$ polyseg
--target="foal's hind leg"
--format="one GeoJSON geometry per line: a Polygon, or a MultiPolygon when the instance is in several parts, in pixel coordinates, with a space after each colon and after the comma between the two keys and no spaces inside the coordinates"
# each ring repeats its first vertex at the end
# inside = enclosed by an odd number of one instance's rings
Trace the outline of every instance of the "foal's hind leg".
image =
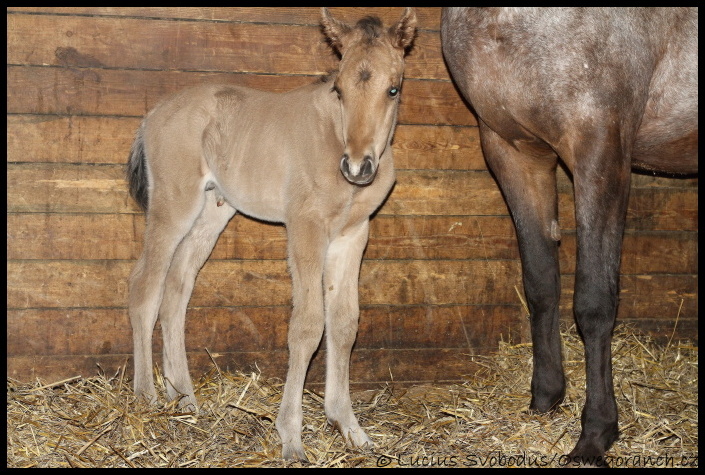
{"type": "Polygon", "coordinates": [[[186,234],[190,231],[204,204],[204,195],[200,184],[194,181],[190,183],[180,183],[178,192],[168,196],[167,190],[155,187],[148,212],[143,251],[134,268],[129,279],[129,297],[128,310],[133,330],[134,354],[134,386],[136,395],[145,397],[152,402],[156,399],[156,390],[154,385],[152,369],[152,340],[154,328],[163,296],[165,281],[175,250],[186,234]]]}
{"type": "Polygon", "coordinates": [[[168,397],[173,399],[180,395],[184,395],[180,402],[180,408],[193,411],[198,408],[188,367],[185,345],[185,314],[192,292],[197,274],[209,256],[221,232],[235,213],[235,209],[226,203],[217,206],[218,197],[216,191],[207,191],[204,208],[190,231],[179,245],[174,255],[166,280],[166,286],[159,314],[163,334],[164,352],[164,372],[168,397]]]}
{"type": "Polygon", "coordinates": [[[276,426],[282,441],[282,455],[284,459],[292,459],[307,460],[303,447],[301,436],[303,419],[302,396],[306,373],[312,356],[320,343],[324,328],[323,292],[322,283],[324,254],[327,246],[327,240],[320,222],[299,218],[287,223],[289,263],[292,278],[293,296],[293,308],[288,332],[289,364],[279,415],[276,420],[276,426]]]}
{"type": "Polygon", "coordinates": [[[506,199],[515,224],[522,264],[524,289],[530,313],[533,348],[533,372],[531,386],[532,397],[530,408],[542,412],[549,411],[563,400],[565,389],[565,380],[562,366],[561,343],[559,329],[559,313],[560,279],[558,257],[558,239],[556,175],[557,157],[553,154],[538,158],[525,155],[506,142],[482,122],[481,133],[483,151],[489,166],[494,173],[506,199]]]}
{"type": "Polygon", "coordinates": [[[365,445],[372,447],[373,443],[360,426],[353,412],[349,391],[349,367],[351,350],[357,335],[359,313],[358,292],[359,272],[363,252],[368,240],[370,222],[366,220],[352,229],[345,230],[343,234],[331,242],[327,252],[324,277],[327,354],[325,401],[325,412],[330,423],[337,427],[346,441],[357,447],[365,445]]]}

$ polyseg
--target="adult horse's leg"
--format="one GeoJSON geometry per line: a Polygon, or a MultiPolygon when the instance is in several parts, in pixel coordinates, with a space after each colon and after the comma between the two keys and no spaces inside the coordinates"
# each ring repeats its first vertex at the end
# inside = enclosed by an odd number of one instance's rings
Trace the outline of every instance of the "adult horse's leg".
{"type": "Polygon", "coordinates": [[[198,408],[188,367],[185,345],[185,314],[192,292],[197,274],[209,256],[221,232],[235,213],[235,209],[226,203],[217,206],[218,197],[216,191],[207,191],[205,195],[205,206],[192,228],[179,245],[175,253],[166,278],[166,286],[159,313],[163,333],[164,371],[168,396],[173,399],[180,395],[184,395],[180,402],[182,409],[194,411],[198,408]]]}
{"type": "Polygon", "coordinates": [[[189,191],[190,185],[185,183],[182,188],[184,200],[169,202],[156,190],[148,211],[143,251],[129,279],[129,313],[133,329],[135,374],[134,385],[136,395],[145,397],[152,402],[156,399],[156,390],[154,384],[152,370],[152,336],[164,292],[165,279],[175,251],[178,245],[191,228],[203,206],[203,191],[196,188],[189,191]]]}
{"type": "Polygon", "coordinates": [[[320,343],[324,328],[324,316],[322,283],[324,258],[328,242],[320,221],[298,218],[287,223],[289,265],[292,279],[293,296],[293,306],[288,335],[289,365],[279,414],[276,420],[276,426],[282,441],[282,455],[284,459],[292,459],[307,460],[303,447],[301,436],[303,418],[302,397],[306,373],[312,356],[320,343]]]}
{"type": "Polygon", "coordinates": [[[480,122],[482,147],[488,164],[494,173],[510,209],[515,225],[522,263],[524,289],[530,314],[533,348],[533,373],[531,385],[532,398],[530,408],[542,412],[549,411],[562,401],[565,391],[565,380],[562,366],[561,345],[558,322],[559,316],[560,278],[557,247],[560,237],[557,219],[557,205],[556,174],[557,158],[554,153],[548,152],[543,156],[529,156],[520,152],[512,145],[505,141],[482,122],[480,122]]]}
{"type": "Polygon", "coordinates": [[[359,314],[358,291],[359,274],[362,255],[368,240],[370,222],[366,220],[359,225],[346,231],[331,242],[327,252],[324,275],[327,354],[325,404],[325,411],[329,422],[338,428],[344,438],[352,445],[358,447],[366,444],[371,447],[373,443],[360,426],[353,412],[349,391],[349,367],[351,350],[357,335],[359,314]]]}
{"type": "MultiPolygon", "coordinates": [[[[577,232],[577,262],[574,301],[574,312],[585,346],[586,370],[586,401],[582,416],[582,431],[578,443],[570,455],[584,457],[589,464],[592,458],[603,455],[618,436],[617,409],[614,394],[611,366],[611,340],[617,309],[619,288],[618,284],[622,242],[630,182],[630,170],[629,153],[622,150],[619,130],[600,130],[601,136],[584,138],[575,148],[574,182],[577,232]]],[[[599,123],[617,123],[604,120],[599,123]]]]}

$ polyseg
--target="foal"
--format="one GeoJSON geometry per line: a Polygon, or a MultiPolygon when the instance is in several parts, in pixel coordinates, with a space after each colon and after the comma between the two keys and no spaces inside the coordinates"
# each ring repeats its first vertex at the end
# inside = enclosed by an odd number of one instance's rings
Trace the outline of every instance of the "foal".
{"type": "Polygon", "coordinates": [[[289,368],[276,426],[283,442],[283,458],[307,460],[302,443],[302,394],[307,368],[326,327],[327,355],[325,410],[328,419],[352,446],[373,445],[353,414],[349,392],[349,361],[358,326],[358,283],[361,258],[368,239],[369,216],[380,206],[395,182],[391,142],[397,115],[406,52],[414,40],[416,15],[408,7],[396,25],[386,30],[378,18],[366,17],[353,26],[336,20],[323,8],[321,25],[328,40],[341,58],[338,70],[326,79],[280,95],[236,86],[206,85],[187,89],[158,104],[145,118],[136,134],[127,169],[131,194],[147,212],[143,251],[129,279],[129,313],[134,335],[135,393],[152,401],[157,397],[152,372],[152,334],[158,316],[161,320],[164,344],[164,372],[169,398],[178,398],[183,408],[194,411],[197,404],[188,370],[184,338],[185,314],[197,274],[207,259],[224,227],[237,211],[262,220],[285,223],[288,237],[288,260],[293,286],[293,310],[289,328],[289,368]]]}

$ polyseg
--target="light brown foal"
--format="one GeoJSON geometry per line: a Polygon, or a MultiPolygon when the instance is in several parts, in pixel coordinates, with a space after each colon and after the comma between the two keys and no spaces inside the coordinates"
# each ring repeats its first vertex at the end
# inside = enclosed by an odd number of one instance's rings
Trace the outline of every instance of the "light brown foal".
{"type": "Polygon", "coordinates": [[[349,361],[359,322],[358,287],[360,263],[368,238],[369,218],[388,195],[395,180],[391,141],[395,126],[406,52],[414,41],[416,17],[412,9],[406,9],[398,23],[387,30],[378,18],[366,17],[353,26],[337,21],[323,8],[321,26],[330,43],[341,59],[338,70],[320,81],[280,95],[230,85],[206,85],[187,89],[158,104],[144,119],[136,135],[127,169],[131,193],[147,212],[144,249],[129,279],[129,311],[134,337],[135,393],[154,402],[156,395],[152,370],[152,334],[158,316],[161,320],[164,345],[164,372],[169,398],[178,398],[183,408],[196,411],[197,403],[188,369],[184,337],[185,315],[196,277],[229,220],[238,212],[266,221],[285,223],[288,237],[288,260],[293,286],[293,310],[289,326],[289,368],[276,426],[283,442],[283,458],[307,460],[301,440],[302,420],[302,395],[308,364],[326,329],[327,355],[325,410],[328,419],[352,446],[373,445],[353,414],[349,392],[349,361]]]}

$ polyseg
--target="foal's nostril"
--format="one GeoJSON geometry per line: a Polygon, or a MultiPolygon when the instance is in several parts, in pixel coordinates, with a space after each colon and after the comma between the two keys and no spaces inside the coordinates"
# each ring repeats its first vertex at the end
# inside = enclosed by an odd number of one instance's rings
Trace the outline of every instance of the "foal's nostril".
{"type": "Polygon", "coordinates": [[[372,158],[369,156],[365,156],[364,162],[361,168],[360,172],[360,176],[368,176],[372,174],[374,169],[373,164],[372,158]]]}
{"type": "Polygon", "coordinates": [[[342,157],[340,165],[341,172],[345,175],[344,176],[350,176],[349,157],[346,153],[342,157]]]}

